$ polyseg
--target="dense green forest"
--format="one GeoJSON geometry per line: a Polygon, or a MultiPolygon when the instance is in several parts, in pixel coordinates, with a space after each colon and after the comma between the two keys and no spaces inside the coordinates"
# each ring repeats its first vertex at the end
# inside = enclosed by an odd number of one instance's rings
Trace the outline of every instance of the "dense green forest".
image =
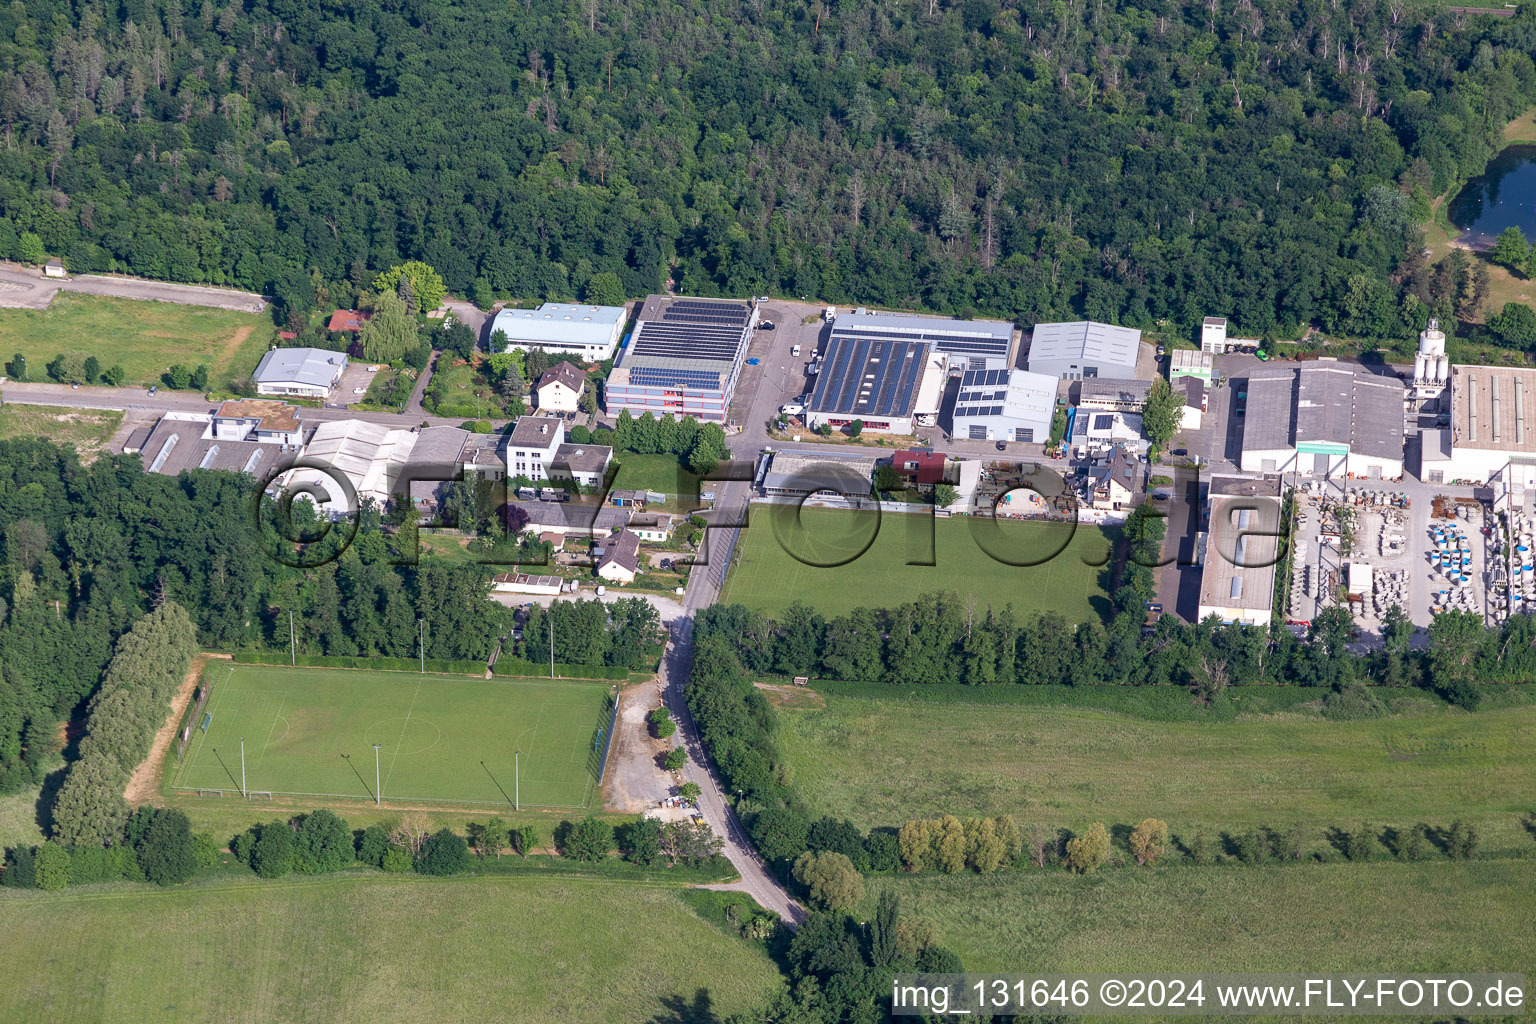
{"type": "Polygon", "coordinates": [[[1536,9],[1505,19],[1458,15],[1420,0],[1158,0],[1138,6],[1101,0],[845,0],[766,5],[759,0],[499,0],[306,3],[301,0],[125,0],[103,3],[15,0],[0,10],[0,255],[62,254],[74,270],[107,269],[260,289],[280,298],[279,315],[340,297],[406,257],[429,261],[453,291],[475,297],[580,297],[596,274],[616,274],[631,296],[676,279],[679,290],[703,294],[781,294],[1036,319],[1081,315],[1148,326],[1226,313],[1246,332],[1291,329],[1349,304],[1369,323],[1396,313],[1402,332],[1424,316],[1422,294],[1405,303],[1421,247],[1414,224],[1430,197],[1486,165],[1506,121],[1536,100],[1536,9]]]}
{"type": "Polygon", "coordinates": [[[422,559],[393,549],[375,514],[366,512],[353,541],[338,557],[273,558],[277,536],[270,522],[255,523],[254,480],[242,474],[196,470],[174,478],[143,472],[137,456],[108,457],[83,468],[73,450],[40,438],[0,443],[0,793],[33,783],[59,745],[57,724],[96,690],[116,641],[147,609],[172,601],[187,609],[202,646],[222,649],[288,646],[291,611],[298,650],[317,654],[416,656],[420,616],[427,659],[485,659],[510,625],[508,610],[486,599],[491,584],[484,566],[422,559]]]}

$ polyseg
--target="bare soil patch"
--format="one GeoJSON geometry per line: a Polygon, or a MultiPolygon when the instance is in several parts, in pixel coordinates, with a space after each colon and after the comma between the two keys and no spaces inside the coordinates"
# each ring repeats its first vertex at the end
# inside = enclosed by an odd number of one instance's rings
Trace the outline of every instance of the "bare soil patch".
{"type": "Polygon", "coordinates": [[[124,798],[133,807],[151,802],[160,792],[164,763],[180,722],[195,691],[197,682],[209,661],[215,659],[231,659],[229,654],[200,653],[193,660],[183,681],[172,700],[171,710],[166,720],[156,734],[149,755],[135,769],[125,790],[124,798]]]}
{"type": "Polygon", "coordinates": [[[783,684],[774,684],[755,682],[753,686],[763,691],[769,703],[776,706],[793,708],[820,709],[826,706],[825,698],[810,688],[783,684]]]}

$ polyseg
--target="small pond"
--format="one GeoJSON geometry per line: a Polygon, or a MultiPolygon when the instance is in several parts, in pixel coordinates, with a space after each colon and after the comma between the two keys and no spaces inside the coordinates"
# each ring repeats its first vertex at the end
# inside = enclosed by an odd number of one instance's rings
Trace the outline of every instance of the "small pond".
{"type": "Polygon", "coordinates": [[[1521,228],[1528,240],[1536,236],[1536,144],[1508,146],[1492,160],[1483,174],[1471,180],[1451,201],[1447,209],[1448,219],[1463,232],[1461,240],[1477,247],[1489,245],[1506,228],[1512,225],[1521,228]]]}

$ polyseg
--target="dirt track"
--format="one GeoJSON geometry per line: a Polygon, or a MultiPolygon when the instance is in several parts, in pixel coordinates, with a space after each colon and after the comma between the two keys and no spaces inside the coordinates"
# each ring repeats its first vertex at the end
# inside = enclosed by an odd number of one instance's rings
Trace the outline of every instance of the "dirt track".
{"type": "Polygon", "coordinates": [[[160,792],[163,767],[180,722],[195,691],[197,682],[208,662],[215,659],[230,659],[229,655],[222,654],[200,653],[193,660],[171,703],[171,709],[166,720],[156,734],[149,755],[134,769],[123,795],[130,806],[139,806],[153,801],[160,792]]]}

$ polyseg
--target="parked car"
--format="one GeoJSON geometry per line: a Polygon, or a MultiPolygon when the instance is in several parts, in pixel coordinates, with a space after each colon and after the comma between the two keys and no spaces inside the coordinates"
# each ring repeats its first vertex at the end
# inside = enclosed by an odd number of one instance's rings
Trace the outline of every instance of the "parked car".
{"type": "Polygon", "coordinates": [[[148,391],[148,396],[153,396],[157,394],[158,389],[158,385],[152,385],[148,391]]]}
{"type": "Polygon", "coordinates": [[[1166,501],[1170,499],[1170,494],[1166,492],[1155,492],[1152,496],[1154,501],[1166,501]]]}
{"type": "Polygon", "coordinates": [[[797,344],[793,346],[792,345],[791,354],[792,357],[799,357],[801,350],[801,346],[797,344]]]}
{"type": "Polygon", "coordinates": [[[747,359],[747,365],[752,366],[756,366],[760,364],[760,359],[754,357],[747,359]]]}
{"type": "Polygon", "coordinates": [[[759,329],[771,331],[775,329],[775,325],[773,321],[765,320],[759,323],[759,329]]]}
{"type": "Polygon", "coordinates": [[[1006,441],[999,440],[996,444],[996,449],[999,451],[1006,451],[1006,441]]]}
{"type": "Polygon", "coordinates": [[[1172,449],[1170,454],[1176,457],[1184,457],[1188,455],[1187,449],[1183,448],[1172,449]]]}

